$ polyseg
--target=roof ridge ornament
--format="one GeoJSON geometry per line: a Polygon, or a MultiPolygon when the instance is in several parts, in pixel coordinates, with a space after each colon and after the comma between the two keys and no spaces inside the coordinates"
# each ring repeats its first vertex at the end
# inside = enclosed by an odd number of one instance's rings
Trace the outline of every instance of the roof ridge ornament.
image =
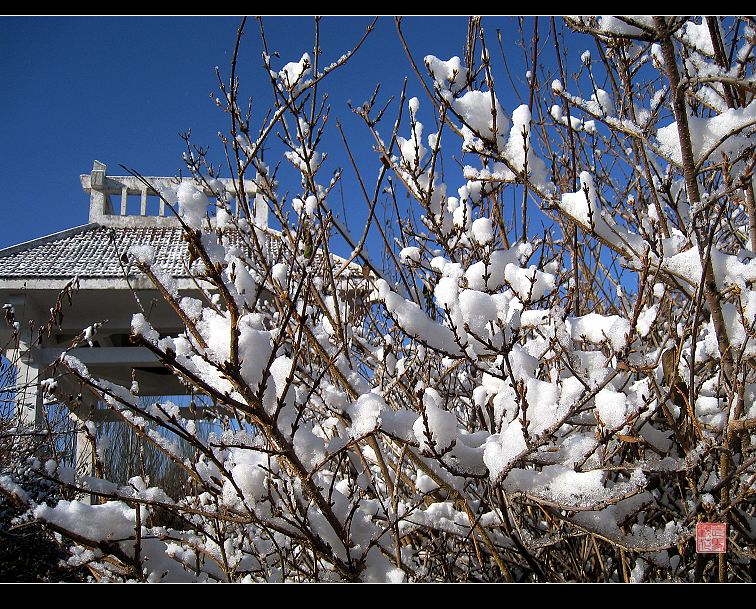
{"type": "Polygon", "coordinates": [[[91,187],[101,191],[104,184],[104,179],[106,174],[107,166],[103,163],[97,160],[95,160],[93,165],[93,169],[91,173],[91,187]]]}
{"type": "Polygon", "coordinates": [[[99,221],[95,218],[99,218],[107,214],[112,215],[113,211],[109,196],[104,192],[104,188],[107,166],[96,159],[93,164],[93,168],[90,177],[90,207],[89,222],[95,222],[99,221]]]}

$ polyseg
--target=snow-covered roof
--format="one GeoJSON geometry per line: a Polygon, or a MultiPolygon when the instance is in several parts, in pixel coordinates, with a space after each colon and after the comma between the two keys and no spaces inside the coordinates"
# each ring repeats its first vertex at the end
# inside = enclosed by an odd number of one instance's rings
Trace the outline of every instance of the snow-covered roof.
{"type": "Polygon", "coordinates": [[[188,259],[187,243],[182,238],[181,226],[167,226],[109,227],[92,223],[8,248],[0,251],[0,278],[51,278],[70,279],[76,276],[83,278],[123,278],[125,274],[133,275],[138,272],[130,266],[124,256],[133,245],[151,245],[155,250],[155,263],[174,277],[188,276],[185,266],[188,259]]]}
{"type": "MultiPolygon", "coordinates": [[[[168,213],[161,197],[158,216],[148,214],[150,199],[159,199],[159,190],[182,183],[172,178],[151,178],[139,179],[132,176],[107,176],[105,164],[95,161],[92,173],[80,176],[84,191],[90,194],[89,223],[0,250],[0,290],[37,289],[60,289],[77,276],[82,289],[149,289],[154,286],[130,261],[129,250],[135,246],[147,245],[154,249],[153,264],[163,272],[174,277],[180,289],[195,289],[196,285],[186,267],[190,259],[187,242],[183,237],[183,230],[177,218],[168,213]],[[140,198],[139,213],[128,214],[129,196],[140,198]],[[120,193],[120,205],[114,205],[114,198],[120,193]],[[148,188],[144,182],[154,185],[148,188]]],[[[281,256],[281,233],[267,227],[267,205],[255,201],[254,216],[255,230],[265,235],[267,251],[273,263],[281,256]]],[[[361,266],[351,263],[341,279],[361,278],[361,266]]],[[[226,233],[226,239],[242,246],[242,236],[233,230],[226,233]]],[[[322,252],[317,252],[314,268],[322,268],[322,252]]],[[[229,179],[216,181],[225,189],[235,185],[229,179]]],[[[254,195],[254,184],[245,183],[245,190],[254,195]]],[[[334,255],[336,263],[343,264],[344,260],[334,255]]]]}

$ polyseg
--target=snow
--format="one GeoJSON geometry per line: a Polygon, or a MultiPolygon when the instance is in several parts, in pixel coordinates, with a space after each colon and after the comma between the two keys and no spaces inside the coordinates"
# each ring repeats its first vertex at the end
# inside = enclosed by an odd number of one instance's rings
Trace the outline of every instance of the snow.
{"type": "MultiPolygon", "coordinates": [[[[570,115],[570,119],[569,124],[574,131],[588,130],[595,128],[595,123],[592,121],[584,121],[575,115],[574,109],[570,115]],[[593,127],[589,127],[589,125],[593,125],[593,127]]],[[[553,119],[558,123],[567,126],[568,124],[567,116],[564,114],[561,106],[556,104],[551,107],[549,112],[553,119]]]]}
{"type": "Polygon", "coordinates": [[[533,265],[525,269],[511,263],[506,265],[505,269],[505,279],[520,300],[524,302],[529,302],[538,300],[555,288],[555,277],[548,273],[544,273],[540,271],[533,265]]]}
{"type": "Polygon", "coordinates": [[[504,488],[511,492],[522,491],[563,503],[570,504],[577,504],[582,498],[595,494],[603,489],[603,481],[604,473],[599,470],[584,472],[577,472],[573,469],[560,465],[545,466],[540,472],[521,469],[512,470],[504,483],[504,488]]]}
{"type": "Polygon", "coordinates": [[[470,523],[469,519],[465,513],[456,509],[452,501],[439,501],[432,504],[425,509],[417,510],[413,511],[411,515],[406,517],[402,524],[405,530],[411,528],[407,525],[414,525],[421,527],[445,531],[457,535],[468,535],[469,531],[470,523]]]}
{"type": "Polygon", "coordinates": [[[173,298],[177,300],[179,296],[178,288],[178,284],[175,278],[169,273],[159,266],[154,266],[152,271],[157,281],[173,298]]]}
{"type": "MultiPolygon", "coordinates": [[[[751,143],[756,124],[756,100],[752,100],[746,107],[729,109],[711,118],[688,116],[688,122],[695,164],[713,156],[712,161],[719,160],[718,157],[725,154],[732,158],[747,148],[751,143]]],[[[676,121],[669,125],[658,129],[656,135],[662,152],[678,165],[683,164],[676,121]]]]}
{"type": "Polygon", "coordinates": [[[141,245],[134,245],[130,246],[128,253],[139,263],[150,266],[154,263],[155,253],[155,247],[145,244],[141,245]]]}
{"type": "Polygon", "coordinates": [[[636,329],[641,337],[646,337],[649,333],[654,323],[658,313],[659,305],[656,304],[652,306],[644,308],[639,315],[636,325],[636,329]]]}
{"type": "Polygon", "coordinates": [[[296,93],[302,88],[304,78],[310,74],[311,70],[311,61],[308,53],[304,53],[299,61],[287,63],[278,73],[278,77],[286,90],[296,93]]]}
{"type": "Polygon", "coordinates": [[[281,398],[287,388],[287,380],[291,373],[292,367],[294,363],[292,359],[284,355],[276,357],[272,363],[269,371],[274,383],[276,392],[276,398],[281,398]]]}
{"type": "Polygon", "coordinates": [[[485,444],[483,460],[489,471],[489,475],[492,482],[497,483],[502,475],[514,462],[516,458],[527,449],[521,425],[519,420],[513,420],[501,434],[494,434],[489,437],[485,444]]]}
{"type": "Polygon", "coordinates": [[[449,91],[456,94],[464,85],[467,77],[467,69],[463,66],[459,57],[455,56],[447,61],[443,61],[432,55],[428,55],[424,58],[424,62],[437,87],[443,91],[449,91]]]}
{"type": "Polygon", "coordinates": [[[512,349],[509,355],[509,359],[514,379],[526,382],[531,378],[535,377],[537,368],[539,364],[539,359],[528,353],[524,347],[516,344],[512,349]]]}
{"type": "Polygon", "coordinates": [[[160,337],[158,332],[155,330],[142,313],[133,314],[131,325],[131,332],[136,336],[140,336],[149,342],[156,344],[160,337]]]}
{"type": "Polygon", "coordinates": [[[353,438],[358,438],[368,434],[378,428],[381,424],[381,413],[388,409],[382,397],[375,393],[367,393],[360,396],[357,401],[348,408],[347,411],[351,419],[351,434],[353,438]]]}
{"type": "MultiPolygon", "coordinates": [[[[722,312],[725,322],[727,334],[732,347],[743,350],[743,357],[748,358],[756,357],[756,343],[753,339],[753,327],[756,322],[756,291],[749,290],[741,296],[739,305],[728,303],[722,304],[722,312]]],[[[709,331],[708,336],[713,340],[716,335],[712,321],[708,323],[709,331]]],[[[714,355],[719,356],[719,349],[717,345],[711,350],[714,355]]]]}
{"type": "Polygon", "coordinates": [[[566,193],[561,196],[561,208],[574,218],[584,225],[591,227],[595,226],[596,219],[600,217],[595,187],[593,177],[590,172],[584,171],[579,175],[580,183],[580,188],[574,193],[566,193]]]}
{"type": "Polygon", "coordinates": [[[233,227],[233,222],[232,217],[227,210],[220,206],[218,206],[216,212],[216,224],[217,228],[221,230],[233,227]]]}
{"type": "Polygon", "coordinates": [[[209,203],[207,196],[199,189],[189,181],[182,181],[177,191],[177,198],[179,206],[179,215],[190,228],[196,229],[200,229],[207,214],[209,203]]]}
{"type": "Polygon", "coordinates": [[[565,438],[559,447],[555,460],[565,464],[571,464],[578,463],[588,455],[593,452],[597,445],[598,441],[594,432],[578,433],[572,434],[565,438]]]}
{"type": "Polygon", "coordinates": [[[498,148],[502,148],[504,143],[503,135],[509,127],[509,121],[497,99],[489,92],[483,91],[468,91],[461,97],[454,100],[452,107],[459,114],[465,125],[463,129],[466,144],[472,149],[478,148],[474,143],[474,138],[479,136],[491,141],[499,142],[498,148]],[[492,105],[496,115],[496,134],[494,131],[492,105]]]}
{"type": "Polygon", "coordinates": [[[312,217],[314,214],[318,206],[318,198],[314,195],[309,195],[306,199],[304,205],[305,211],[308,216],[312,217]]]}
{"type": "Polygon", "coordinates": [[[289,269],[287,264],[282,262],[274,264],[271,270],[271,275],[274,280],[281,288],[285,288],[287,285],[287,281],[289,269]]]}
{"type": "Polygon", "coordinates": [[[415,485],[416,489],[422,493],[429,493],[440,487],[428,476],[418,469],[416,470],[415,485]]]}
{"type": "MultiPolygon", "coordinates": [[[[496,250],[489,257],[488,264],[483,260],[469,266],[464,275],[470,288],[478,290],[495,290],[503,286],[507,280],[506,273],[509,265],[519,268],[519,262],[528,258],[532,252],[532,245],[520,242],[508,250],[496,250]]],[[[536,277],[541,278],[543,274],[538,272],[536,277]]],[[[542,281],[549,282],[544,276],[542,281]]]]}
{"type": "Polygon", "coordinates": [[[3,492],[12,496],[22,503],[27,504],[30,500],[29,496],[23,488],[19,484],[15,483],[9,475],[2,475],[0,478],[0,488],[3,492]]]}
{"type": "MultiPolygon", "coordinates": [[[[742,261],[736,256],[726,254],[719,251],[716,247],[711,247],[711,261],[717,286],[720,290],[733,285],[739,286],[745,293],[747,286],[756,281],[756,259],[751,259],[746,262],[742,261]]],[[[694,245],[684,251],[667,256],[663,261],[662,267],[667,271],[685,280],[692,286],[697,286],[701,279],[702,272],[698,247],[694,245]]]]}
{"type": "Polygon", "coordinates": [[[558,386],[553,383],[532,378],[527,381],[526,399],[528,404],[527,415],[528,423],[528,430],[530,434],[539,434],[553,425],[566,414],[568,409],[566,404],[560,403],[558,386]]]}
{"type": "Polygon", "coordinates": [[[534,328],[539,326],[546,325],[549,321],[549,311],[539,310],[529,310],[521,312],[520,325],[523,328],[534,328]]]}
{"type": "Polygon", "coordinates": [[[490,295],[479,291],[467,289],[461,291],[459,295],[459,307],[463,320],[469,326],[473,333],[484,337],[491,333],[491,323],[495,323],[498,318],[498,309],[496,300],[490,295]]]}
{"type": "MultiPolygon", "coordinates": [[[[301,146],[297,146],[292,150],[284,152],[285,158],[296,168],[301,172],[306,175],[317,171],[325,157],[323,154],[309,148],[301,146]]],[[[256,205],[258,200],[256,195],[256,205]]]]}
{"type": "Polygon", "coordinates": [[[443,407],[443,399],[435,389],[426,388],[423,397],[424,413],[413,423],[413,432],[422,452],[426,453],[434,451],[438,453],[448,449],[457,436],[457,418],[453,413],[446,411],[443,407]]]}
{"type": "Polygon", "coordinates": [[[676,254],[665,259],[664,264],[664,269],[687,280],[690,285],[698,285],[701,275],[701,267],[699,254],[696,247],[691,247],[685,251],[676,254]]]}
{"type": "MultiPolygon", "coordinates": [[[[251,305],[255,300],[258,294],[259,285],[257,280],[250,271],[249,265],[238,259],[237,259],[230,264],[234,272],[234,286],[237,292],[247,304],[251,305]]],[[[195,315],[194,318],[201,316],[201,312],[195,315]]],[[[201,306],[201,301],[196,301],[201,306]]]]}
{"type": "MultiPolygon", "coordinates": [[[[540,499],[589,514],[595,514],[592,510],[599,502],[618,503],[626,498],[641,495],[646,483],[646,479],[641,470],[635,470],[628,480],[615,484],[613,488],[605,486],[604,478],[605,472],[601,470],[577,471],[564,465],[556,464],[544,466],[540,472],[523,469],[513,469],[503,483],[503,488],[512,493],[522,492],[540,499]]],[[[586,520],[591,519],[590,515],[586,520]]]]}
{"type": "MultiPolygon", "coordinates": [[[[254,391],[262,380],[263,373],[267,368],[273,348],[271,335],[270,331],[259,328],[259,325],[253,315],[244,315],[239,322],[239,334],[238,343],[239,357],[241,361],[240,371],[242,377],[254,391]]],[[[227,334],[226,339],[230,338],[227,334]]]]}
{"type": "Polygon", "coordinates": [[[475,220],[472,224],[471,231],[474,241],[479,245],[483,246],[492,242],[494,237],[493,230],[493,224],[490,218],[482,217],[475,220]]]}
{"type": "Polygon", "coordinates": [[[675,546],[683,541],[685,532],[680,522],[670,521],[662,528],[658,529],[645,525],[634,524],[628,536],[619,526],[629,514],[640,509],[653,501],[653,497],[647,492],[642,492],[633,495],[624,500],[597,511],[586,511],[578,514],[572,519],[578,526],[597,533],[611,540],[617,540],[643,551],[663,550],[675,546]]]}
{"type": "Polygon", "coordinates": [[[392,291],[385,280],[381,279],[376,282],[376,286],[379,296],[384,303],[388,311],[395,319],[404,332],[423,341],[433,348],[453,355],[459,353],[459,349],[454,340],[454,335],[450,329],[430,319],[416,303],[405,299],[398,294],[392,291]]]}
{"type": "Polygon", "coordinates": [[[612,34],[628,36],[635,36],[644,33],[641,28],[630,23],[636,23],[644,26],[654,28],[653,17],[643,16],[626,16],[621,19],[614,16],[601,16],[599,19],[599,29],[608,34],[612,34]]]}
{"type": "Polygon", "coordinates": [[[604,388],[596,394],[595,401],[598,415],[605,426],[610,429],[619,429],[624,425],[627,413],[626,397],[624,393],[614,391],[608,388],[604,388]]]}
{"type": "MultiPolygon", "coordinates": [[[[214,359],[216,363],[222,364],[228,360],[230,356],[230,346],[229,342],[230,332],[230,318],[226,315],[222,315],[211,309],[205,308],[202,312],[202,318],[196,325],[197,329],[207,343],[208,349],[208,353],[214,359]]],[[[134,319],[138,318],[135,314],[134,319]]],[[[135,325],[133,320],[132,327],[135,325]]]]}
{"type": "MultiPolygon", "coordinates": [[[[110,501],[101,505],[88,505],[78,501],[68,501],[62,500],[54,507],[40,505],[34,511],[34,516],[44,522],[48,522],[73,533],[94,543],[103,542],[117,543],[121,551],[128,556],[133,555],[135,550],[134,534],[136,512],[121,501],[110,501]]],[[[167,544],[159,539],[150,535],[149,531],[142,526],[141,553],[142,565],[147,581],[152,582],[166,581],[173,582],[206,580],[206,575],[194,573],[193,569],[198,565],[205,567],[202,561],[188,564],[191,570],[186,569],[174,559],[175,554],[168,551],[167,544]]],[[[79,564],[97,557],[100,550],[91,551],[87,550],[75,553],[72,564],[79,564]]],[[[146,510],[142,508],[142,524],[147,520],[146,510]]]]}
{"type": "Polygon", "coordinates": [[[571,317],[567,319],[567,325],[572,339],[577,341],[584,340],[596,344],[608,342],[615,351],[623,349],[626,345],[631,329],[629,320],[616,315],[612,316],[604,316],[594,313],[590,313],[580,317],[571,317]]]}
{"type": "Polygon", "coordinates": [[[698,51],[704,53],[710,57],[714,57],[714,47],[709,30],[708,25],[702,17],[700,25],[690,21],[686,22],[682,27],[680,31],[680,38],[687,44],[694,47],[698,51]]]}
{"type": "MultiPolygon", "coordinates": [[[[530,141],[531,115],[529,107],[525,104],[521,104],[512,114],[512,126],[506,148],[506,155],[516,170],[523,171],[525,167],[525,159],[528,158],[529,171],[535,171],[531,162],[533,158],[532,154],[530,141]],[[526,158],[526,150],[528,154],[526,158]]],[[[535,182],[542,182],[543,178],[536,178],[535,182]]]]}
{"type": "Polygon", "coordinates": [[[386,558],[375,545],[368,553],[365,572],[365,581],[373,583],[403,583],[406,578],[404,571],[386,558]]]}
{"type": "Polygon", "coordinates": [[[292,440],[296,455],[305,467],[310,471],[314,471],[325,458],[325,444],[322,438],[313,433],[313,424],[300,424],[292,440]]]}
{"type": "Polygon", "coordinates": [[[396,138],[399,148],[404,166],[411,172],[415,172],[419,170],[421,164],[427,152],[427,148],[422,144],[423,124],[416,121],[412,126],[412,133],[409,139],[399,136],[396,138]]]}
{"type": "Polygon", "coordinates": [[[416,265],[420,263],[421,256],[421,252],[420,248],[414,246],[410,246],[402,249],[400,253],[400,259],[402,263],[406,265],[410,264],[414,264],[416,265]]]}
{"type": "Polygon", "coordinates": [[[93,339],[96,334],[101,326],[100,322],[94,324],[84,329],[83,334],[84,339],[89,345],[91,348],[93,345],[93,339]]]}
{"type": "Polygon", "coordinates": [[[407,410],[403,409],[395,411],[388,409],[381,413],[381,429],[391,435],[402,439],[409,442],[414,441],[415,439],[413,428],[417,418],[417,413],[412,410],[407,410]]]}
{"type": "Polygon", "coordinates": [[[135,510],[129,507],[126,503],[118,501],[112,501],[99,505],[90,505],[77,501],[60,500],[55,507],[51,507],[46,504],[42,504],[36,507],[33,512],[35,518],[73,532],[86,539],[94,542],[126,540],[133,536],[136,519],[135,510]]]}
{"type": "Polygon", "coordinates": [[[470,180],[458,189],[458,193],[461,201],[476,203],[480,201],[483,189],[483,183],[475,180],[470,180]]]}
{"type": "Polygon", "coordinates": [[[598,89],[592,94],[590,102],[587,105],[588,112],[600,116],[609,116],[613,114],[614,110],[613,102],[610,94],[602,89],[598,89]]]}

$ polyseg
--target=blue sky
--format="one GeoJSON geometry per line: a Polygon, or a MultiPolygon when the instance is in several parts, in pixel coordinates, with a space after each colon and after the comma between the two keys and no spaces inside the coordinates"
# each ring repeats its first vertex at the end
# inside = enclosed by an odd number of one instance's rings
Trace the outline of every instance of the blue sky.
{"type": "MultiPolygon", "coordinates": [[[[211,146],[220,161],[222,153],[216,133],[226,130],[226,116],[212,104],[209,93],[217,91],[215,65],[227,72],[239,18],[137,18],[26,18],[0,17],[0,75],[3,85],[0,107],[1,174],[0,205],[0,248],[87,222],[88,198],[80,188],[79,175],[90,171],[95,158],[108,164],[111,175],[122,174],[119,163],[136,169],[146,175],[175,175],[180,170],[183,144],[178,134],[191,128],[195,143],[211,146]]],[[[347,99],[357,104],[367,99],[379,81],[384,99],[400,93],[404,76],[409,77],[408,92],[422,98],[422,90],[407,61],[392,19],[382,18],[353,63],[324,83],[332,104],[332,117],[341,119],[367,175],[374,176],[375,159],[371,157],[369,134],[347,107],[347,99]]],[[[462,53],[466,32],[466,18],[406,18],[403,27],[417,60],[429,53],[445,58],[462,53]]],[[[281,17],[264,19],[269,46],[281,52],[280,64],[298,59],[313,47],[313,24],[310,18],[281,17]]],[[[270,89],[261,65],[258,21],[249,19],[241,53],[240,75],[244,94],[263,100],[270,89]]],[[[326,63],[335,60],[358,39],[371,19],[367,17],[325,17],[321,24],[321,45],[326,63]]],[[[515,17],[484,20],[491,46],[495,46],[495,29],[502,29],[506,45],[518,33],[515,17]]],[[[327,149],[331,149],[331,165],[348,167],[332,121],[327,149]]],[[[507,60],[517,70],[523,57],[520,50],[507,60]]],[[[502,101],[509,111],[519,102],[511,90],[511,99],[502,101]]],[[[346,197],[350,197],[354,180],[345,180],[346,197]]]]}

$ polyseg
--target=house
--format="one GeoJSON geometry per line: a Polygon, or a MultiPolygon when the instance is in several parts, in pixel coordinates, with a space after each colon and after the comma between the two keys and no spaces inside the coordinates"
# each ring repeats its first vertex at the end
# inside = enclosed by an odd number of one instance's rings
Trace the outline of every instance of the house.
{"type": "MultiPolygon", "coordinates": [[[[109,176],[105,165],[95,160],[92,173],[81,176],[82,187],[89,196],[89,223],[0,250],[0,301],[8,323],[0,323],[0,348],[17,369],[15,386],[5,389],[15,396],[15,412],[28,427],[41,430],[45,421],[43,409],[46,392],[54,375],[57,396],[64,395],[81,432],[86,434],[84,423],[117,420],[117,413],[98,406],[98,397],[61,366],[53,366],[65,352],[85,363],[91,375],[134,389],[139,396],[173,396],[187,393],[187,388],[161,364],[151,351],[130,341],[132,316],[141,311],[161,336],[177,336],[185,327],[149,278],[135,267],[127,254],[133,246],[148,245],[154,248],[154,265],[170,276],[181,296],[202,298],[202,294],[187,265],[190,257],[182,226],[159,193],[179,185],[178,178],[109,176]]],[[[358,314],[366,304],[366,280],[361,266],[333,257],[343,270],[336,287],[344,295],[353,316],[358,314]]],[[[254,201],[254,227],[265,240],[265,249],[273,258],[282,256],[281,233],[268,228],[267,204],[257,194],[253,180],[243,183],[248,201],[254,201]]],[[[92,464],[88,442],[77,442],[77,462],[92,464]]],[[[315,255],[313,269],[325,268],[320,250],[315,255]]],[[[228,192],[234,192],[238,185],[227,179],[221,181],[228,192]]],[[[205,194],[212,198],[213,192],[205,188],[205,194]]]]}
{"type": "MultiPolygon", "coordinates": [[[[95,376],[128,386],[135,380],[142,395],[177,395],[186,393],[186,387],[164,368],[148,349],[132,344],[129,339],[132,315],[141,310],[161,335],[177,335],[182,329],[182,323],[148,278],[131,264],[126,254],[132,246],[147,245],[154,247],[156,264],[172,277],[182,295],[200,297],[199,289],[187,270],[188,248],[179,222],[158,194],[161,188],[178,186],[177,178],[139,178],[132,176],[108,176],[105,164],[95,161],[92,173],[81,176],[82,187],[90,198],[89,223],[0,250],[0,301],[8,323],[0,322],[0,348],[17,369],[15,385],[9,389],[16,396],[15,407],[26,425],[40,430],[44,422],[43,405],[46,380],[53,374],[52,366],[65,351],[81,360],[95,376]]],[[[72,413],[80,422],[106,420],[115,416],[110,411],[97,409],[97,397],[59,368],[54,378],[59,391],[74,399],[72,413]]],[[[267,229],[267,209],[258,201],[255,224],[267,229]]],[[[253,183],[249,182],[244,185],[251,200],[255,195],[253,183]]],[[[231,180],[221,180],[226,187],[231,187],[231,180]]]]}

